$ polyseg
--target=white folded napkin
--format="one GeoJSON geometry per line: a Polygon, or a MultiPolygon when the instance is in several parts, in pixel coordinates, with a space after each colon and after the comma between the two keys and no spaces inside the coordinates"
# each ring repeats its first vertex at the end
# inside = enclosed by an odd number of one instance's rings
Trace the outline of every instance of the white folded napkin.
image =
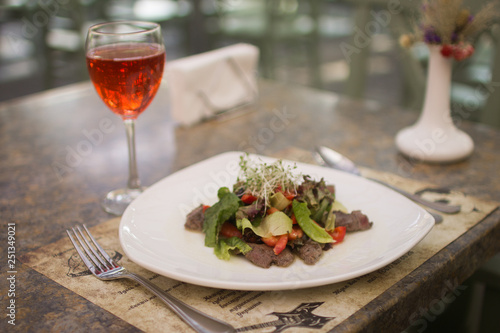
{"type": "Polygon", "coordinates": [[[256,75],[259,53],[258,47],[248,44],[237,44],[168,62],[166,68],[166,78],[169,89],[172,117],[181,124],[189,126],[217,114],[254,101],[258,93],[256,81],[256,75]]]}

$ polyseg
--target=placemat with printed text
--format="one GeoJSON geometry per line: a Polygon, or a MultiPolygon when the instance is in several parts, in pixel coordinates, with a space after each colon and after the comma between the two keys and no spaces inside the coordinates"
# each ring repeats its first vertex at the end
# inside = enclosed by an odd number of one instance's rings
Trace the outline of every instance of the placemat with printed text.
{"type": "MultiPolygon", "coordinates": [[[[161,276],[144,269],[128,259],[121,248],[118,236],[119,218],[115,218],[89,229],[101,244],[120,263],[131,271],[143,276],[186,303],[206,313],[230,323],[239,331],[270,332],[274,331],[301,332],[308,328],[318,332],[327,332],[360,309],[407,275],[439,251],[483,219],[498,207],[497,203],[482,201],[458,192],[436,193],[431,191],[424,196],[431,200],[445,200],[462,206],[461,212],[453,215],[443,214],[444,220],[435,226],[423,240],[407,253],[392,263],[372,273],[344,282],[318,287],[298,290],[276,291],[244,291],[217,289],[192,285],[161,276]]],[[[160,328],[166,332],[192,331],[187,325],[153,295],[134,282],[123,280],[108,282],[93,277],[84,265],[67,237],[21,257],[23,263],[140,329],[147,332],[156,332],[160,328]]],[[[413,192],[433,186],[389,174],[363,168],[364,175],[379,179],[413,192]]],[[[313,162],[312,155],[308,152],[293,148],[281,153],[277,157],[304,162],[313,162]]]]}

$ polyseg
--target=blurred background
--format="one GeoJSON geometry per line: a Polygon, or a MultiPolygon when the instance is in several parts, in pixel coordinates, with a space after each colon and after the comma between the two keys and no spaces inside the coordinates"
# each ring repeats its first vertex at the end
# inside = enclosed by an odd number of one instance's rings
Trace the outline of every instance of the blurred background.
{"type": "MultiPolygon", "coordinates": [[[[423,44],[404,51],[398,44],[398,36],[414,27],[419,1],[405,0],[134,0],[2,0],[0,7],[0,102],[32,93],[88,79],[83,48],[87,28],[94,23],[111,20],[132,19],[154,21],[162,25],[167,51],[167,61],[239,42],[247,42],[258,46],[261,52],[259,75],[263,77],[342,93],[354,98],[366,98],[379,101],[389,106],[395,105],[420,111],[425,84],[427,51],[423,44]]],[[[499,52],[495,52],[498,36],[494,28],[479,36],[476,42],[476,52],[472,58],[457,63],[453,72],[452,104],[458,118],[495,124],[490,118],[491,113],[500,114],[500,100],[492,98],[500,85],[500,66],[495,66],[495,57],[500,64],[499,52]]],[[[479,7],[484,1],[469,1],[473,8],[479,7]]]]}
{"type": "MultiPolygon", "coordinates": [[[[416,45],[410,50],[402,49],[397,42],[401,34],[412,30],[420,3],[416,0],[155,0],[0,0],[0,102],[49,89],[87,80],[84,49],[86,30],[92,24],[111,20],[132,19],[154,21],[161,24],[167,53],[167,61],[240,42],[252,43],[260,48],[259,75],[265,78],[322,89],[343,94],[356,99],[369,99],[381,102],[389,107],[398,106],[419,112],[423,101],[428,53],[424,45],[416,45]]],[[[500,127],[500,33],[498,23],[475,40],[476,51],[471,58],[454,64],[451,100],[455,120],[469,120],[500,127]]],[[[427,320],[425,330],[420,326],[409,327],[408,332],[500,332],[498,313],[500,306],[500,264],[497,256],[497,263],[485,267],[466,283],[467,290],[442,313],[431,321],[427,320]]],[[[473,10],[481,6],[485,1],[464,0],[473,10]]]]}

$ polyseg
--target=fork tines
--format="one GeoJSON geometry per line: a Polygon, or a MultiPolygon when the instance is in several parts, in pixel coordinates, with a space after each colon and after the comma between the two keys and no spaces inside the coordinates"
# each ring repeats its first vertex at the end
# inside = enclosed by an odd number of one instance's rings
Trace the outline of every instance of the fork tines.
{"type": "Polygon", "coordinates": [[[84,231],[78,226],[71,229],[76,239],[76,241],[69,229],[67,233],[76,250],[86,265],[92,273],[97,273],[115,268],[117,266],[112,259],[97,242],[85,225],[83,225],[84,231]]]}

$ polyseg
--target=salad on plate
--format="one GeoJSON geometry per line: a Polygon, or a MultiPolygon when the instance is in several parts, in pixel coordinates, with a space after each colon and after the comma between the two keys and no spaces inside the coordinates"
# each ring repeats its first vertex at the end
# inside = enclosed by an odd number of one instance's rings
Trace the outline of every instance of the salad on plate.
{"type": "Polygon", "coordinates": [[[218,191],[218,201],[211,206],[201,204],[186,216],[185,229],[203,232],[205,236],[205,246],[214,248],[215,255],[220,259],[229,260],[232,255],[243,255],[251,262],[259,267],[268,268],[272,265],[287,267],[298,257],[311,266],[319,261],[324,251],[332,249],[335,245],[343,241],[346,233],[370,229],[372,225],[367,216],[358,210],[350,212],[336,199],[334,185],[326,184],[324,179],[314,180],[311,176],[298,174],[295,166],[287,166],[280,159],[271,164],[251,160],[243,154],[239,161],[240,172],[232,189],[221,187],[218,191]]]}

